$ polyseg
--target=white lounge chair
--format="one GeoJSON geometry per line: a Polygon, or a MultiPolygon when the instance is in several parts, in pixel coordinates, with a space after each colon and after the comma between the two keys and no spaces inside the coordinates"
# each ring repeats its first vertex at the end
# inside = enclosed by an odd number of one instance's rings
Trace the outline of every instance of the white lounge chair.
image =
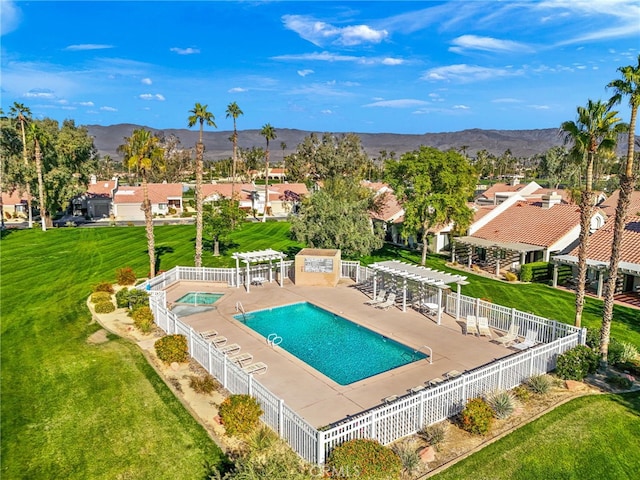
{"type": "Polygon", "coordinates": [[[218,335],[218,332],[215,330],[206,330],[208,331],[200,332],[200,336],[204,339],[210,339],[210,338],[218,335]]]}
{"type": "Polygon", "coordinates": [[[241,347],[239,344],[235,343],[234,344],[230,344],[219,348],[217,349],[224,354],[230,355],[236,353],[240,351],[241,347]]]}
{"type": "Polygon", "coordinates": [[[477,333],[477,323],[476,316],[474,315],[468,315],[466,318],[465,335],[471,334],[476,335],[477,333]]]}
{"type": "Polygon", "coordinates": [[[478,334],[481,336],[485,336],[492,337],[492,333],[489,326],[489,321],[487,317],[477,317],[477,326],[478,334]]]}
{"type": "Polygon", "coordinates": [[[228,339],[223,336],[217,335],[207,338],[207,339],[210,343],[214,345],[214,347],[219,348],[225,345],[228,339]]]}
{"type": "Polygon", "coordinates": [[[536,345],[537,341],[538,332],[535,330],[528,330],[523,341],[515,343],[510,346],[519,350],[525,350],[532,347],[536,345]]]}
{"type": "Polygon", "coordinates": [[[507,346],[511,343],[517,340],[519,332],[519,327],[516,323],[511,323],[509,327],[508,332],[504,335],[500,337],[495,339],[495,343],[496,342],[502,345],[507,346]]]}
{"type": "Polygon", "coordinates": [[[371,299],[364,302],[365,305],[373,305],[384,302],[385,300],[386,294],[386,290],[383,289],[378,292],[378,295],[371,299]]]}
{"type": "Polygon", "coordinates": [[[245,363],[249,362],[253,360],[253,355],[250,353],[243,353],[235,355],[229,357],[229,360],[234,363],[241,367],[245,367],[245,363]]]}
{"type": "Polygon", "coordinates": [[[243,368],[243,369],[246,373],[251,374],[262,374],[266,372],[267,370],[267,366],[265,363],[261,362],[257,362],[244,367],[243,368]]]}
{"type": "Polygon", "coordinates": [[[394,305],[395,305],[396,294],[394,293],[390,293],[385,301],[381,303],[375,305],[376,308],[383,309],[385,310],[394,305]]]}

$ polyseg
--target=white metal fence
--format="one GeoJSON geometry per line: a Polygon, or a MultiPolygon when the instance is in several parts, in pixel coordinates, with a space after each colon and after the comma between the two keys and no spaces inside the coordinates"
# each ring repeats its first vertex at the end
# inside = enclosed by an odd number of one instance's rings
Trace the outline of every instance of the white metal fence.
{"type": "MultiPolygon", "coordinates": [[[[180,280],[211,282],[225,282],[234,287],[237,276],[237,269],[219,269],[184,267],[176,267],[137,287],[150,292],[150,305],[157,325],[168,334],[181,334],[187,337],[190,355],[211,374],[217,378],[227,390],[235,394],[248,394],[257,399],[263,410],[262,421],[279,434],[303,458],[311,463],[322,464],[335,446],[354,438],[371,438],[387,444],[418,431],[424,426],[439,422],[459,413],[468,400],[491,391],[512,389],[531,376],[548,372],[555,368],[557,356],[586,340],[586,330],[462,295],[449,294],[445,301],[447,313],[454,316],[478,315],[487,316],[493,328],[506,332],[511,322],[519,323],[521,332],[534,327],[538,332],[539,345],[526,351],[517,353],[465,373],[461,376],[415,394],[408,394],[389,404],[382,405],[342,420],[320,430],[312,426],[264,386],[237,366],[227,361],[227,357],[202,338],[167,308],[165,288],[180,280]]],[[[362,282],[370,276],[370,270],[353,262],[342,262],[341,275],[362,282]]],[[[251,275],[264,273],[261,266],[250,267],[251,275]]],[[[293,262],[286,262],[283,277],[287,277],[293,262]]]]}

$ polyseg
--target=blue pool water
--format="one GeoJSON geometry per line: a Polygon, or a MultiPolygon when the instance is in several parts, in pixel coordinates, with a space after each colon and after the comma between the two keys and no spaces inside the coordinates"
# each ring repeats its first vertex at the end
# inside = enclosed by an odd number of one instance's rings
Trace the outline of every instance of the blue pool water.
{"type": "Polygon", "coordinates": [[[283,338],[279,346],[341,385],[346,385],[427,357],[423,354],[307,302],[303,302],[290,305],[236,315],[235,319],[242,322],[266,338],[273,332],[283,338]]]}
{"type": "Polygon", "coordinates": [[[219,293],[199,292],[190,292],[176,300],[176,303],[180,303],[194,305],[212,305],[224,295],[219,293]]]}

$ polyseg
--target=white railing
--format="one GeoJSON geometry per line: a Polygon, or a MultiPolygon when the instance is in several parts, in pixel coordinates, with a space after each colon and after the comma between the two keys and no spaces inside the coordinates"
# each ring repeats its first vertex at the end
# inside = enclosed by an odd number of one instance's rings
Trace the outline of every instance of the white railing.
{"type": "MultiPolygon", "coordinates": [[[[274,394],[239,367],[229,362],[225,356],[166,308],[166,294],[162,289],[180,280],[193,280],[198,278],[217,279],[204,281],[226,281],[233,287],[236,269],[217,269],[177,267],[137,287],[141,289],[150,289],[150,305],[157,325],[168,334],[180,333],[186,336],[190,355],[210,373],[217,378],[226,389],[235,394],[248,394],[257,399],[263,410],[262,421],[280,435],[303,458],[311,463],[322,464],[334,447],[348,440],[358,438],[371,438],[386,444],[415,433],[425,426],[436,423],[459,413],[469,399],[494,390],[507,390],[515,387],[531,376],[555,370],[557,356],[586,341],[586,330],[462,295],[449,294],[445,301],[447,313],[454,316],[478,315],[487,316],[493,328],[506,331],[513,320],[519,324],[521,334],[528,328],[536,328],[540,345],[526,351],[517,353],[465,373],[461,376],[420,392],[404,395],[394,402],[376,407],[318,430],[308,423],[274,394]]],[[[349,264],[340,271],[363,282],[371,276],[368,268],[349,264]]],[[[292,262],[288,262],[286,269],[290,268],[292,262]]]]}

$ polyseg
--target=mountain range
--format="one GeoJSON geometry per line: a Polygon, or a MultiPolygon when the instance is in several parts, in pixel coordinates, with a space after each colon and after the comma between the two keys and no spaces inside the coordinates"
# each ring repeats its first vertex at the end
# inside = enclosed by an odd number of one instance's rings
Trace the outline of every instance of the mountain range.
{"type": "MultiPolygon", "coordinates": [[[[367,154],[372,158],[378,158],[383,150],[388,153],[395,152],[397,157],[406,152],[418,149],[421,145],[434,147],[443,150],[453,149],[466,152],[469,157],[475,157],[477,152],[484,149],[494,155],[499,156],[509,149],[514,157],[528,158],[546,151],[551,147],[563,145],[563,138],[558,128],[526,130],[493,130],[471,129],[454,132],[414,134],[374,133],[357,133],[367,154]]],[[[87,125],[88,133],[94,137],[94,143],[101,156],[109,155],[114,159],[121,159],[121,155],[117,153],[117,147],[124,143],[124,138],[130,136],[134,129],[144,128],[158,135],[175,135],[183,148],[191,148],[198,142],[199,129],[157,129],[150,127],[131,124],[117,124],[109,126],[87,125]]],[[[204,131],[205,159],[212,160],[230,158],[232,154],[231,131],[204,131]]],[[[294,152],[298,144],[312,132],[294,129],[276,129],[277,138],[269,143],[274,161],[278,161],[282,158],[278,153],[288,155],[294,152]]],[[[238,145],[243,148],[260,147],[265,148],[266,144],[259,130],[238,130],[238,145]]],[[[622,135],[618,144],[618,154],[623,155],[626,151],[626,135],[622,135]]],[[[319,136],[324,132],[316,132],[319,136]]]]}

